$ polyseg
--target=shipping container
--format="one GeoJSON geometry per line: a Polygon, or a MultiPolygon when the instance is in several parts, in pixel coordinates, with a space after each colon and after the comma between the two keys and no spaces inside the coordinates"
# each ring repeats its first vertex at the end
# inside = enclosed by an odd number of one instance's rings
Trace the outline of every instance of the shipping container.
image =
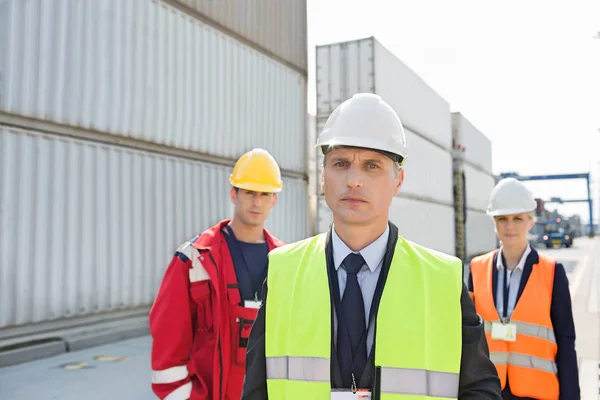
{"type": "Polygon", "coordinates": [[[494,225],[492,218],[483,212],[469,210],[467,211],[466,232],[467,259],[470,260],[474,256],[488,252],[496,248],[497,243],[494,225]]]}
{"type": "Polygon", "coordinates": [[[291,64],[306,75],[307,67],[307,4],[306,0],[207,0],[169,0],[168,3],[174,4],[178,3],[188,7],[191,14],[196,17],[204,16],[217,23],[227,32],[260,47],[277,58],[291,64]]]}
{"type": "MultiPolygon", "coordinates": [[[[399,195],[394,198],[390,207],[389,220],[399,227],[399,234],[409,240],[426,247],[449,254],[455,255],[454,210],[451,206],[437,204],[399,195]]],[[[332,221],[332,215],[322,195],[319,200],[319,232],[325,232],[329,227],[332,221]]]]}
{"type": "Polygon", "coordinates": [[[318,166],[317,161],[319,156],[318,152],[313,148],[316,141],[316,131],[317,125],[315,116],[311,114],[307,114],[308,138],[307,143],[308,165],[308,186],[310,213],[310,236],[316,234],[318,226],[317,217],[317,202],[320,191],[320,169],[318,166]]]}
{"type": "MultiPolygon", "coordinates": [[[[229,196],[229,181],[230,167],[183,159],[93,142],[0,126],[0,328],[81,315],[151,305],[164,270],[178,245],[220,220],[231,216],[232,206],[229,196]]],[[[307,183],[302,179],[284,178],[283,190],[266,225],[275,235],[288,242],[308,237],[307,183]]]]}
{"type": "Polygon", "coordinates": [[[466,161],[488,173],[492,174],[492,146],[491,141],[468,120],[461,114],[457,112],[452,114],[452,127],[454,146],[459,145],[464,146],[464,151],[463,156],[466,161]]]}
{"type": "Polygon", "coordinates": [[[404,167],[405,171],[404,182],[401,189],[402,193],[413,195],[428,200],[453,206],[453,189],[452,158],[451,153],[437,146],[417,135],[408,129],[405,129],[409,155],[406,160],[404,167]]]}
{"type": "Polygon", "coordinates": [[[467,208],[478,211],[485,211],[487,208],[490,195],[495,185],[495,179],[493,175],[482,171],[465,162],[463,166],[465,174],[466,196],[467,208]]]}
{"type": "Polygon", "coordinates": [[[397,112],[405,127],[449,151],[452,145],[451,122],[449,104],[414,72],[381,44],[374,37],[359,40],[320,46],[316,47],[317,117],[327,117],[340,104],[357,92],[369,92],[378,94],[397,112]]]}
{"type": "MultiPolygon", "coordinates": [[[[265,147],[280,162],[282,169],[307,174],[306,137],[306,76],[183,12],[163,3],[150,0],[66,0],[53,2],[40,0],[7,0],[0,4],[0,111],[94,131],[156,143],[233,160],[252,147],[265,147]]],[[[298,21],[306,17],[297,15],[298,21]]]]}
{"type": "Polygon", "coordinates": [[[312,154],[316,161],[316,166],[315,170],[317,175],[316,180],[316,188],[318,194],[322,194],[321,187],[321,176],[323,168],[323,155],[320,149],[315,147],[318,137],[321,134],[327,119],[323,117],[316,117],[315,120],[316,129],[315,134],[315,139],[311,148],[309,148],[309,153],[312,154]]]}

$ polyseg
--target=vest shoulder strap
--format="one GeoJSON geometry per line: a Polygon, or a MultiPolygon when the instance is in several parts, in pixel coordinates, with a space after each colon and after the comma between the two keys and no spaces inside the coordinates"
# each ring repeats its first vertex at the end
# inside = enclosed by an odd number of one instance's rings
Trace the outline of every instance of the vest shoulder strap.
{"type": "Polygon", "coordinates": [[[554,268],[556,264],[557,260],[554,258],[546,255],[540,254],[538,252],[539,259],[539,263],[540,265],[544,265],[545,267],[549,267],[554,268]]]}
{"type": "Polygon", "coordinates": [[[400,235],[396,246],[396,250],[401,249],[405,252],[436,259],[438,261],[444,263],[463,263],[460,259],[454,256],[420,245],[405,239],[400,235]]]}

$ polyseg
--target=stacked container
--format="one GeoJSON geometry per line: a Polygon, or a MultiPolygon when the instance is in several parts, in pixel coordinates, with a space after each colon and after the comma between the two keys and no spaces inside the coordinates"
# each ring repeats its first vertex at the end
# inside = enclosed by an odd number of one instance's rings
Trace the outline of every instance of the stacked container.
{"type": "Polygon", "coordinates": [[[266,147],[281,165],[285,186],[266,226],[284,241],[300,240],[309,234],[306,108],[306,0],[290,0],[269,8],[266,2],[223,1],[83,0],[7,0],[0,5],[0,329],[62,318],[126,309],[147,308],[153,301],[160,279],[177,245],[231,214],[228,176],[237,157],[254,147],[266,147]]]}
{"type": "Polygon", "coordinates": [[[496,237],[492,220],[486,213],[489,197],[495,184],[495,178],[492,173],[492,146],[490,140],[460,113],[452,113],[452,126],[454,147],[456,150],[455,179],[463,185],[462,192],[457,183],[457,193],[463,197],[464,204],[457,204],[457,244],[464,243],[463,257],[468,260],[474,256],[494,249],[496,245],[496,237]]]}
{"type": "MultiPolygon", "coordinates": [[[[451,254],[455,254],[455,237],[454,224],[451,116],[448,103],[402,62],[373,37],[354,41],[318,46],[316,52],[317,108],[316,130],[319,135],[328,117],[337,106],[358,92],[368,92],[380,95],[398,114],[404,126],[408,144],[408,157],[405,164],[405,180],[399,195],[393,201],[390,210],[390,220],[398,226],[401,235],[422,245],[451,254]]],[[[324,231],[331,224],[332,216],[323,196],[319,194],[317,213],[318,231],[324,231]]],[[[322,156],[318,153],[316,171],[320,176],[322,167],[322,156]]]]}

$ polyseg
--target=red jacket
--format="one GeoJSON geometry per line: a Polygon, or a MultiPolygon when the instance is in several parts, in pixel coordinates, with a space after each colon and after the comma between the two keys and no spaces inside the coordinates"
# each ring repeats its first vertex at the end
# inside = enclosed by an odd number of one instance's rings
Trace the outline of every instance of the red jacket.
{"type": "MultiPolygon", "coordinates": [[[[151,357],[152,371],[152,390],[161,399],[222,400],[240,400],[245,372],[246,344],[257,310],[240,306],[241,297],[237,285],[237,280],[231,256],[222,230],[231,220],[224,220],[204,232],[192,241],[184,243],[177,251],[166,271],[149,316],[150,332],[153,339],[151,357]]],[[[264,230],[264,234],[269,250],[285,244],[264,230]]]]}

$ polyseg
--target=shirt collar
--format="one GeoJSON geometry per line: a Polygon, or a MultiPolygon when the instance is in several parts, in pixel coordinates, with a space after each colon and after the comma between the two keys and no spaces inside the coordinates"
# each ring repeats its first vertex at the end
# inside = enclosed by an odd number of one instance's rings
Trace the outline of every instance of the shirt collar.
{"type": "MultiPolygon", "coordinates": [[[[530,243],[528,243],[525,251],[518,263],[513,270],[521,270],[521,272],[524,268],[525,264],[527,258],[531,252],[531,248],[529,244],[530,243]]],[[[498,253],[498,255],[496,263],[496,268],[501,271],[504,267],[502,259],[502,248],[498,253]]]]}
{"type": "MultiPolygon", "coordinates": [[[[386,250],[390,230],[388,225],[382,235],[373,242],[358,252],[362,255],[371,272],[374,272],[383,260],[386,250]]],[[[338,270],[344,260],[349,254],[353,252],[339,237],[336,232],[334,226],[332,229],[332,236],[333,256],[335,269],[338,270]]]]}

